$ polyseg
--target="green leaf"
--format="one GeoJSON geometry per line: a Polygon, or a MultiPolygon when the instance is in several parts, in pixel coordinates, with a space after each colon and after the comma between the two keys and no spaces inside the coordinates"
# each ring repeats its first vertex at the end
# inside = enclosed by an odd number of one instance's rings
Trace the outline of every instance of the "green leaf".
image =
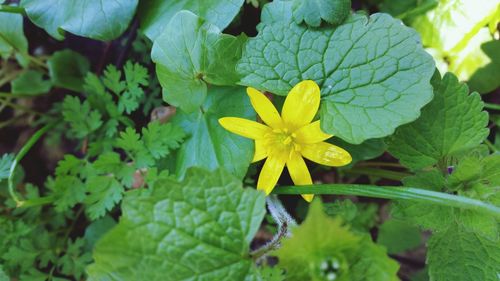
{"type": "Polygon", "coordinates": [[[393,16],[407,21],[416,16],[423,14],[428,11],[434,8],[438,5],[438,0],[402,0],[396,1],[388,0],[384,0],[379,4],[379,8],[381,12],[389,13],[393,16]]]}
{"type": "MultiPolygon", "coordinates": [[[[425,229],[441,230],[447,228],[450,220],[449,218],[453,216],[453,209],[446,207],[416,202],[395,201],[392,205],[392,216],[399,219],[408,221],[418,225],[425,229]]],[[[414,176],[407,177],[402,180],[405,186],[425,189],[435,191],[442,191],[445,185],[445,179],[439,171],[435,170],[424,172],[419,172],[414,176]]]]}
{"type": "Polygon", "coordinates": [[[47,64],[52,83],[56,86],[78,92],[83,91],[83,86],[85,77],[90,68],[90,63],[86,57],[72,50],[68,49],[56,52],[48,59],[47,64]]]}
{"type": "Polygon", "coordinates": [[[73,207],[77,204],[83,202],[86,196],[86,188],[82,180],[77,177],[73,176],[58,176],[54,182],[48,181],[47,186],[53,191],[52,195],[54,199],[55,210],[59,212],[65,211],[73,207]]]}
{"type": "Polygon", "coordinates": [[[254,151],[254,145],[252,140],[241,137],[230,132],[221,127],[218,121],[219,118],[231,116],[255,120],[256,116],[255,112],[252,107],[243,87],[211,87],[208,96],[203,105],[197,112],[191,113],[178,112],[172,120],[173,124],[182,127],[189,137],[182,145],[177,154],[177,159],[176,174],[181,177],[185,174],[186,170],[190,167],[201,167],[211,170],[222,167],[238,178],[243,178],[252,159],[254,151]]]}
{"type": "Polygon", "coordinates": [[[425,47],[431,47],[437,49],[445,55],[458,51],[467,45],[469,40],[477,33],[479,29],[488,24],[489,21],[493,19],[500,1],[498,0],[439,0],[438,6],[434,9],[427,12],[427,13],[414,18],[411,24],[421,35],[425,47]]]}
{"type": "Polygon", "coordinates": [[[260,225],[265,213],[265,201],[263,193],[250,189],[243,189],[240,181],[222,170],[210,172],[198,169],[191,169],[183,182],[169,180],[159,181],[152,190],[135,190],[127,193],[122,206],[123,214],[118,225],[109,232],[97,243],[93,255],[95,263],[88,267],[89,280],[190,280],[256,280],[257,271],[248,255],[249,245],[260,225]]]}
{"type": "Polygon", "coordinates": [[[293,7],[293,17],[296,23],[299,24],[303,21],[306,22],[309,26],[319,27],[321,23],[321,20],[323,20],[335,26],[336,26],[342,23],[350,13],[351,4],[351,0],[294,0],[293,7]]]}
{"type": "Polygon", "coordinates": [[[124,132],[120,132],[120,137],[118,138],[116,143],[117,147],[121,148],[126,151],[134,151],[144,146],[140,139],[141,138],[139,134],[132,128],[131,127],[127,127],[124,132]]]}
{"type": "Polygon", "coordinates": [[[482,94],[491,92],[500,87],[500,81],[494,73],[500,73],[500,40],[493,40],[480,44],[480,50],[475,51],[476,54],[479,53],[478,57],[480,58],[481,62],[480,68],[477,68],[473,74],[469,77],[468,82],[469,87],[473,90],[477,91],[482,94]]]}
{"type": "Polygon", "coordinates": [[[500,165],[500,154],[495,154],[484,157],[481,155],[469,155],[460,160],[456,166],[452,174],[449,176],[447,184],[448,188],[455,192],[471,197],[478,198],[484,201],[489,202],[495,205],[500,205],[500,172],[498,168],[500,165]]]}
{"type": "Polygon", "coordinates": [[[52,86],[51,82],[43,79],[43,75],[41,72],[34,70],[28,70],[20,75],[14,80],[12,82],[12,93],[15,94],[36,95],[43,94],[48,92],[52,86]]]}
{"type": "Polygon", "coordinates": [[[85,198],[87,189],[80,175],[85,168],[85,161],[79,159],[72,155],[65,155],[63,160],[59,161],[56,170],[56,178],[54,179],[49,178],[46,184],[48,188],[52,191],[51,195],[54,199],[54,203],[56,211],[61,212],[73,207],[78,203],[82,203],[85,198]]]}
{"type": "Polygon", "coordinates": [[[284,281],[286,277],[285,276],[283,270],[276,266],[272,267],[265,267],[260,270],[260,272],[261,276],[264,281],[284,281]]]}
{"type": "Polygon", "coordinates": [[[142,128],[142,137],[129,127],[125,131],[120,133],[120,137],[116,142],[116,146],[123,149],[136,161],[135,165],[137,168],[141,168],[153,166],[154,160],[158,160],[168,155],[170,151],[179,147],[182,140],[185,136],[184,131],[179,126],[169,123],[165,124],[161,124],[155,121],[148,124],[147,128],[142,128]]]}
{"type": "Polygon", "coordinates": [[[413,249],[417,247],[421,244],[422,240],[421,234],[419,228],[412,225],[404,221],[400,220],[391,219],[386,221],[379,227],[378,238],[377,242],[382,245],[386,247],[389,254],[398,253],[413,249]]]}
{"type": "Polygon", "coordinates": [[[161,34],[163,29],[169,22],[173,18],[176,13],[182,10],[188,10],[198,15],[202,18],[215,25],[222,30],[226,28],[232,20],[238,13],[244,1],[242,0],[205,0],[201,2],[198,0],[180,0],[174,1],[150,0],[141,2],[139,9],[139,17],[141,21],[141,29],[152,41],[161,34]]]}
{"type": "Polygon", "coordinates": [[[115,152],[106,152],[99,155],[98,159],[93,163],[93,167],[97,173],[105,175],[113,174],[123,185],[127,187],[131,187],[134,179],[134,174],[137,170],[133,166],[123,162],[120,158],[119,154],[115,152]]]}
{"type": "Polygon", "coordinates": [[[458,226],[454,226],[442,232],[434,233],[428,243],[428,250],[427,263],[429,266],[429,275],[431,280],[477,281],[475,280],[494,281],[498,280],[498,275],[500,271],[500,249],[497,241],[486,238],[473,232],[468,231],[458,226]]]}
{"type": "Polygon", "coordinates": [[[188,11],[182,11],[176,14],[154,42],[151,56],[156,65],[158,78],[163,88],[163,100],[188,112],[192,112],[196,110],[202,105],[207,93],[207,84],[222,85],[234,85],[240,79],[236,73],[235,66],[241,55],[242,44],[246,41],[244,37],[236,37],[222,33],[215,25],[205,22],[199,17],[188,11]]]}
{"type": "Polygon", "coordinates": [[[84,161],[72,155],[68,154],[64,156],[63,160],[59,161],[55,172],[57,176],[66,175],[66,174],[74,176],[79,174],[84,165],[84,161]]]}
{"type": "Polygon", "coordinates": [[[93,250],[94,246],[100,238],[117,224],[115,220],[111,216],[107,215],[94,221],[85,228],[84,238],[86,242],[85,249],[90,252],[93,250]]]}
{"type": "Polygon", "coordinates": [[[352,15],[341,25],[335,28],[310,28],[292,23],[287,17],[280,19],[278,15],[279,6],[270,6],[275,8],[265,10],[266,20],[259,27],[259,34],[248,41],[237,69],[243,77],[241,84],[285,96],[291,88],[300,81],[310,79],[316,81],[321,88],[322,98],[321,114],[322,128],[325,132],[331,133],[350,143],[358,144],[367,139],[383,137],[392,134],[396,127],[414,120],[419,116],[420,109],[432,99],[432,89],[429,82],[434,70],[433,59],[422,49],[417,33],[385,14],[376,14],[369,17],[359,14],[352,15]]]}
{"type": "Polygon", "coordinates": [[[139,0],[117,0],[113,1],[99,0],[64,0],[66,1],[52,0],[41,1],[35,0],[22,0],[21,5],[25,10],[27,15],[31,21],[38,26],[46,30],[50,35],[59,40],[64,39],[64,30],[76,35],[104,41],[113,40],[122,34],[127,28],[135,12],[139,0]]]}
{"type": "MultiPolygon", "coordinates": [[[[4,266],[0,265],[0,281],[10,281],[11,279],[5,272],[3,269],[3,267],[4,266]]],[[[277,280],[280,281],[282,280],[277,280]]]]}
{"type": "Polygon", "coordinates": [[[310,280],[314,281],[327,280],[348,280],[357,281],[366,280],[366,276],[370,276],[370,280],[377,281],[393,281],[398,279],[396,274],[399,266],[396,262],[388,258],[383,247],[374,244],[368,235],[357,235],[351,232],[348,227],[343,226],[340,218],[331,218],[323,212],[320,200],[315,200],[311,205],[305,221],[298,227],[292,230],[292,236],[283,240],[282,245],[275,253],[278,257],[280,267],[286,269],[286,280],[295,281],[310,280]]]}
{"type": "Polygon", "coordinates": [[[121,81],[121,76],[122,76],[119,70],[113,65],[111,64],[106,67],[102,80],[103,84],[115,94],[117,95],[121,93],[126,88],[126,84],[125,81],[121,81]]]}
{"type": "Polygon", "coordinates": [[[28,43],[23,31],[23,19],[22,15],[18,14],[12,14],[4,12],[0,12],[0,22],[2,23],[0,26],[0,57],[5,58],[9,57],[12,53],[14,51],[18,52],[22,54],[26,54],[28,50],[28,43]]]}
{"type": "Polygon", "coordinates": [[[85,199],[84,202],[86,206],[86,212],[91,220],[95,220],[105,215],[107,210],[108,212],[122,199],[124,190],[123,186],[115,179],[109,176],[96,176],[89,179],[86,183],[87,189],[89,193],[85,199]]]}
{"type": "Polygon", "coordinates": [[[93,260],[90,253],[84,251],[85,239],[78,238],[73,241],[69,240],[66,251],[63,256],[59,258],[58,262],[58,266],[63,274],[73,276],[77,279],[81,279],[84,274],[85,267],[93,260]]]}
{"type": "Polygon", "coordinates": [[[93,168],[99,173],[105,174],[112,173],[116,173],[121,168],[122,164],[119,153],[113,152],[107,152],[105,153],[100,155],[97,159],[93,164],[93,168]]]}
{"type": "Polygon", "coordinates": [[[413,123],[400,127],[392,137],[388,139],[389,152],[400,160],[402,164],[412,169],[419,169],[433,165],[449,155],[473,148],[480,144],[489,135],[488,125],[488,114],[483,110],[483,103],[479,94],[473,93],[469,95],[467,86],[458,82],[457,78],[452,73],[446,73],[442,79],[437,75],[433,79],[435,99],[422,110],[422,116],[413,123]]]}
{"type": "Polygon", "coordinates": [[[326,214],[333,217],[337,216],[342,218],[342,220],[349,224],[353,231],[355,231],[363,233],[369,231],[376,223],[377,219],[378,207],[376,204],[364,203],[357,202],[355,205],[351,200],[348,199],[344,200],[338,200],[334,202],[330,203],[324,203],[324,210],[326,214]]]}
{"type": "Polygon", "coordinates": [[[165,124],[161,124],[155,121],[148,124],[147,128],[143,128],[142,132],[144,144],[146,148],[149,152],[155,159],[159,159],[168,155],[170,151],[174,149],[179,148],[180,143],[185,136],[184,132],[181,128],[170,123],[165,124]]]}
{"type": "Polygon", "coordinates": [[[96,110],[91,110],[88,100],[85,100],[82,104],[78,97],[70,96],[66,96],[63,102],[62,113],[65,121],[69,123],[71,127],[70,131],[71,135],[77,138],[83,138],[96,130],[102,126],[101,114],[96,110]]]}
{"type": "MultiPolygon", "coordinates": [[[[497,168],[500,163],[500,156],[491,156],[486,158],[481,162],[475,164],[481,167],[476,178],[471,179],[469,172],[463,172],[462,167],[466,169],[471,166],[467,164],[456,169],[451,176],[444,178],[442,174],[436,170],[418,173],[414,176],[408,177],[403,180],[405,186],[416,187],[438,191],[446,191],[455,192],[459,194],[473,199],[477,199],[497,205],[500,205],[500,196],[498,196],[498,186],[500,183],[500,178],[497,168]]],[[[425,229],[431,229],[437,231],[445,231],[450,227],[458,225],[466,230],[494,239],[499,238],[499,221],[495,217],[486,215],[476,211],[457,208],[448,208],[421,202],[422,203],[415,203],[399,201],[394,203],[392,211],[394,217],[419,225],[425,229]]],[[[470,162],[466,159],[460,162],[470,162]]]]}
{"type": "Polygon", "coordinates": [[[288,22],[292,22],[293,18],[293,1],[273,1],[263,6],[261,17],[261,24],[258,25],[257,28],[260,32],[260,28],[263,25],[281,21],[288,22]]]}
{"type": "Polygon", "coordinates": [[[129,114],[134,111],[138,108],[140,103],[144,97],[144,90],[140,87],[149,85],[148,79],[149,79],[148,69],[137,63],[133,64],[131,61],[127,61],[124,67],[125,78],[126,84],[126,91],[121,94],[118,105],[118,109],[122,112],[124,111],[129,114]]]}

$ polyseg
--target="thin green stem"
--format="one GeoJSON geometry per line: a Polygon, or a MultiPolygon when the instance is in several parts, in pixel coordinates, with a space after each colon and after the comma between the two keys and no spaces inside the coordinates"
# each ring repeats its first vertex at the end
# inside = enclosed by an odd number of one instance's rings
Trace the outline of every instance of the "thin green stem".
{"type": "Polygon", "coordinates": [[[48,67],[46,63],[38,58],[30,55],[29,54],[25,54],[30,61],[34,64],[40,67],[45,71],[49,68],[48,67]]]}
{"type": "MultiPolygon", "coordinates": [[[[18,115],[5,121],[0,122],[0,129],[1,129],[15,123],[16,122],[21,119],[25,117],[26,115],[26,113],[25,113],[18,115]]],[[[1,109],[0,111],[1,113],[1,109]]]]}
{"type": "Polygon", "coordinates": [[[0,92],[0,97],[7,98],[32,98],[36,97],[36,96],[28,94],[18,93],[0,92]]]}
{"type": "Polygon", "coordinates": [[[46,197],[41,197],[30,199],[25,200],[21,201],[18,203],[18,207],[33,207],[45,205],[50,204],[53,202],[54,202],[54,197],[50,196],[44,196],[46,197]]]}
{"type": "Polygon", "coordinates": [[[15,109],[21,110],[25,112],[41,116],[45,114],[38,112],[30,108],[20,105],[11,102],[7,99],[0,99],[0,103],[3,103],[15,109]]]}
{"type": "MultiPolygon", "coordinates": [[[[7,107],[7,103],[1,103],[0,106],[0,113],[7,107]]],[[[4,99],[7,101],[10,101],[11,98],[9,97],[4,99]]]]}
{"type": "Polygon", "coordinates": [[[350,195],[399,200],[406,200],[416,202],[420,202],[458,208],[474,210],[492,215],[496,217],[500,218],[500,207],[495,206],[481,201],[461,196],[415,188],[406,187],[382,186],[351,184],[325,184],[321,185],[299,186],[284,186],[273,189],[273,193],[278,194],[317,194],[340,195],[350,195]]]}
{"type": "Polygon", "coordinates": [[[484,103],[484,108],[489,109],[496,110],[500,110],[500,104],[484,103]]]}
{"type": "Polygon", "coordinates": [[[379,177],[392,180],[400,181],[404,178],[408,176],[410,176],[411,175],[407,173],[388,170],[374,168],[364,167],[356,167],[346,171],[345,173],[350,174],[363,175],[379,177]]]}
{"type": "Polygon", "coordinates": [[[7,83],[15,79],[20,74],[25,71],[12,71],[11,73],[5,76],[3,77],[5,78],[0,79],[0,88],[6,84],[7,83]]]}
{"type": "Polygon", "coordinates": [[[25,9],[21,7],[16,6],[4,5],[0,5],[0,12],[14,13],[19,14],[26,15],[25,9]]]}
{"type": "Polygon", "coordinates": [[[57,123],[51,123],[46,125],[37,131],[35,133],[24,145],[21,149],[17,154],[10,167],[8,179],[8,190],[11,197],[15,202],[18,207],[19,207],[24,205],[24,201],[21,200],[17,195],[14,190],[14,173],[16,168],[18,164],[35,143],[48,131],[57,123]]]}

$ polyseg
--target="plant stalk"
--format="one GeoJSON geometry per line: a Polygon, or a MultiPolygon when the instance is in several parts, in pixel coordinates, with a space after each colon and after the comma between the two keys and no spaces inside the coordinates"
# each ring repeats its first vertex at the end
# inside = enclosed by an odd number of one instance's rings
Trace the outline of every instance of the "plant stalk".
{"type": "MultiPolygon", "coordinates": [[[[14,190],[14,173],[16,168],[18,164],[23,158],[35,143],[48,131],[57,123],[51,123],[46,125],[37,131],[35,133],[24,145],[21,149],[17,154],[15,158],[10,167],[8,179],[8,190],[11,197],[16,203],[17,207],[21,207],[21,206],[25,205],[25,201],[21,200],[17,195],[14,190]]],[[[43,198],[37,198],[42,199],[43,198]]]]}
{"type": "Polygon", "coordinates": [[[500,110],[500,104],[484,103],[484,108],[494,110],[500,110]]]}
{"type": "Polygon", "coordinates": [[[0,5],[0,12],[14,13],[17,14],[26,15],[25,9],[21,7],[16,6],[4,5],[0,5]]]}
{"type": "Polygon", "coordinates": [[[500,218],[500,207],[495,206],[476,199],[445,193],[416,188],[408,187],[381,186],[353,184],[324,184],[320,185],[298,186],[284,186],[278,187],[273,190],[273,194],[317,194],[340,195],[352,195],[387,199],[400,200],[405,200],[415,202],[419,202],[451,207],[466,209],[477,211],[500,218]]]}

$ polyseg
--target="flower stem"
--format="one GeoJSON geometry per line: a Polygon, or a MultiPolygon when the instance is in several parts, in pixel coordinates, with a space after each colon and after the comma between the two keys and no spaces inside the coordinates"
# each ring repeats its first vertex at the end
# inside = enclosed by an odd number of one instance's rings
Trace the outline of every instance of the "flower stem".
{"type": "Polygon", "coordinates": [[[341,195],[352,195],[379,198],[401,200],[405,200],[458,208],[467,209],[489,214],[500,219],[500,207],[495,206],[476,199],[439,192],[416,188],[408,187],[381,186],[353,184],[324,184],[322,185],[298,186],[284,186],[278,187],[273,190],[273,194],[318,194],[341,195]]]}
{"type": "Polygon", "coordinates": [[[251,252],[250,255],[254,261],[258,261],[262,258],[266,256],[269,252],[279,248],[281,239],[287,237],[291,235],[289,228],[292,226],[296,226],[297,224],[290,214],[288,213],[279,200],[276,195],[271,195],[266,198],[267,206],[271,215],[277,223],[278,227],[278,233],[268,242],[263,246],[251,252]]]}
{"type": "Polygon", "coordinates": [[[16,168],[18,164],[35,143],[39,140],[41,136],[42,136],[53,127],[57,123],[51,123],[46,125],[37,131],[35,133],[24,145],[21,149],[17,154],[10,167],[8,179],[8,190],[11,197],[16,203],[18,207],[25,205],[25,201],[22,201],[16,194],[14,190],[14,173],[16,168]]]}

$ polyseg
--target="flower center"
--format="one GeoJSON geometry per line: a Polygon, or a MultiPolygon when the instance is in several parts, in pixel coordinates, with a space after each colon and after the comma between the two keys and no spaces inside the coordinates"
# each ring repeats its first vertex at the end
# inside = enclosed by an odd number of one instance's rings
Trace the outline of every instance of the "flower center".
{"type": "Polygon", "coordinates": [[[292,132],[287,128],[281,129],[275,129],[271,132],[265,137],[268,147],[276,151],[281,151],[287,154],[293,151],[293,150],[298,151],[300,150],[300,146],[295,142],[296,134],[292,132]]]}

